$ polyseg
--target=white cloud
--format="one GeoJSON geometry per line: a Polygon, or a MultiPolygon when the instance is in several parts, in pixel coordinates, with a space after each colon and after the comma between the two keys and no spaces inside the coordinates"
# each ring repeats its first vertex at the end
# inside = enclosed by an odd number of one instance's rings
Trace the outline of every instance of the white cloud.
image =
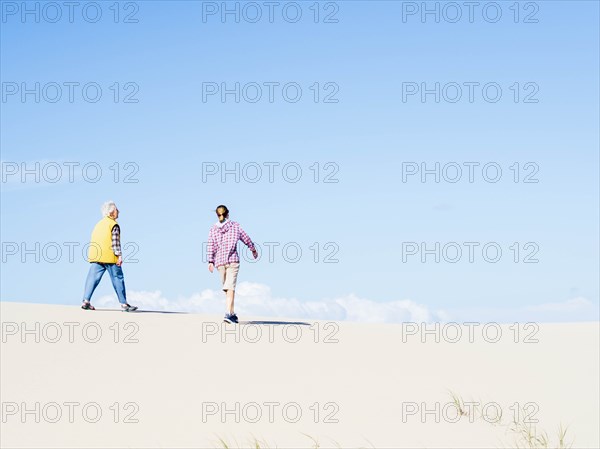
{"type": "Polygon", "coordinates": [[[583,297],[576,297],[563,302],[557,303],[547,303],[525,307],[524,309],[529,311],[552,312],[568,312],[579,311],[593,308],[593,303],[589,300],[583,297]]]}
{"type": "Polygon", "coordinates": [[[501,323],[524,322],[566,322],[599,321],[600,310],[597,304],[584,297],[575,297],[561,302],[545,303],[508,308],[494,308],[488,307],[452,310],[451,316],[452,321],[465,321],[488,322],[494,321],[501,323]]]}

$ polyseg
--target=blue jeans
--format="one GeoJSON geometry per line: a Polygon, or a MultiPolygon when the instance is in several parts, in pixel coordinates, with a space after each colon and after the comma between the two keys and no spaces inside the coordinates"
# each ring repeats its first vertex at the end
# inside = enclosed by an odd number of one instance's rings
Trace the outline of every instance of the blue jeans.
{"type": "Polygon", "coordinates": [[[90,270],[89,270],[85,285],[84,298],[85,301],[91,301],[91,298],[105,271],[108,271],[115,291],[121,304],[126,304],[126,293],[122,268],[116,264],[100,263],[95,262],[90,264],[90,270]]]}

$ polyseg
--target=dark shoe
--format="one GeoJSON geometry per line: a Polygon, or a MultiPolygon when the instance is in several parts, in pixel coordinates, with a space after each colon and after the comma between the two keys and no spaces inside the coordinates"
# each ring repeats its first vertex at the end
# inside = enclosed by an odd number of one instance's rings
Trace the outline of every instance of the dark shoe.
{"type": "Polygon", "coordinates": [[[128,304],[127,304],[123,307],[122,305],[122,311],[125,312],[133,312],[137,310],[139,308],[136,306],[132,306],[128,304]]]}
{"type": "Polygon", "coordinates": [[[238,322],[238,318],[236,314],[235,313],[231,315],[230,314],[230,319],[233,323],[237,324],[238,322]]]}
{"type": "Polygon", "coordinates": [[[232,315],[231,315],[227,313],[224,317],[224,322],[231,324],[233,324],[236,322],[232,320],[232,315]]]}
{"type": "Polygon", "coordinates": [[[83,302],[81,308],[85,310],[95,310],[94,306],[92,306],[90,302],[83,302]]]}

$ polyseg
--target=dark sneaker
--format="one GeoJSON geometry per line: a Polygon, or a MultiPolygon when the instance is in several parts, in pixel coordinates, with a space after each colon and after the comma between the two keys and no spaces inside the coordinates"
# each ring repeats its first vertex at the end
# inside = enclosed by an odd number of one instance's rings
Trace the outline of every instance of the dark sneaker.
{"type": "Polygon", "coordinates": [[[81,308],[85,310],[95,310],[94,306],[92,306],[90,302],[83,302],[81,308]]]}
{"type": "Polygon", "coordinates": [[[139,308],[136,306],[132,306],[128,304],[125,304],[125,306],[122,306],[122,311],[125,312],[133,312],[137,310],[139,308]]]}
{"type": "Polygon", "coordinates": [[[238,318],[236,314],[235,313],[231,315],[230,314],[230,319],[233,323],[237,324],[238,322],[238,318]]]}
{"type": "Polygon", "coordinates": [[[231,324],[233,324],[236,322],[232,320],[233,316],[227,313],[224,317],[224,322],[231,324]]]}

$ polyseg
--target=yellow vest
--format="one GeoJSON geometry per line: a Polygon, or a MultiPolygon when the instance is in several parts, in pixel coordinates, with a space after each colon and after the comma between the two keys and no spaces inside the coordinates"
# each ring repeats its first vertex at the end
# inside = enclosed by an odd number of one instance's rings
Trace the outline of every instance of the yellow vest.
{"type": "Polygon", "coordinates": [[[112,263],[116,263],[119,257],[115,256],[112,247],[112,229],[117,224],[116,220],[106,216],[96,224],[92,232],[90,244],[88,251],[88,262],[112,263]]]}

